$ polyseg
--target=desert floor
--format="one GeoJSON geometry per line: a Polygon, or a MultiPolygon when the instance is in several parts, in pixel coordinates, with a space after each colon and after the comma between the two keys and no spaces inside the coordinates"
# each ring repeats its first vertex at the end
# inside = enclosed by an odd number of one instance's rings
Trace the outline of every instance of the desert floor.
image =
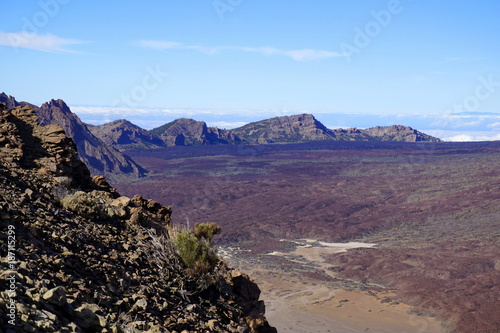
{"type": "Polygon", "coordinates": [[[431,332],[442,333],[447,332],[439,320],[412,313],[410,306],[396,302],[390,297],[395,295],[390,291],[379,288],[359,288],[346,285],[337,281],[324,281],[306,277],[302,274],[305,266],[313,267],[324,272],[333,277],[336,273],[328,269],[328,265],[322,260],[323,256],[336,252],[343,251],[353,247],[370,247],[374,244],[350,243],[339,244],[318,242],[311,240],[303,240],[302,244],[293,251],[287,253],[273,252],[267,256],[279,256],[294,261],[297,265],[297,270],[284,270],[279,264],[274,267],[265,261],[260,264],[247,261],[239,256],[231,258],[231,251],[223,250],[221,252],[231,264],[237,264],[238,268],[247,273],[256,281],[262,292],[261,299],[265,300],[266,306],[266,316],[271,324],[277,328],[279,332],[309,333],[316,332],[336,332],[343,333],[366,332],[389,333],[422,333],[431,332]]]}

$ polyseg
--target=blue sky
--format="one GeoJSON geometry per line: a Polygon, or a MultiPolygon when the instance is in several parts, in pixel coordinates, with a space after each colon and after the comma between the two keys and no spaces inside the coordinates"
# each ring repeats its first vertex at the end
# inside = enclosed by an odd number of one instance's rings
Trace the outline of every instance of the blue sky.
{"type": "Polygon", "coordinates": [[[478,1],[380,0],[326,1],[193,0],[107,1],[47,0],[33,1],[3,0],[0,27],[0,90],[19,99],[39,104],[54,98],[63,98],[83,120],[95,124],[126,117],[144,128],[151,128],[180,117],[189,117],[227,128],[264,118],[308,112],[312,113],[328,127],[368,127],[378,125],[404,124],[449,140],[473,140],[500,139],[500,2],[492,0],[478,1]]]}

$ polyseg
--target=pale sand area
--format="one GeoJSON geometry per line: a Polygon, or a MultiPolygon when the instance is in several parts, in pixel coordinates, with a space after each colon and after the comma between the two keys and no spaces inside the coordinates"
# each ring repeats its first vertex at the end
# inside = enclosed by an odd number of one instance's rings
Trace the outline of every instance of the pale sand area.
{"type": "MultiPolygon", "coordinates": [[[[238,266],[255,280],[262,291],[261,299],[265,300],[266,306],[266,316],[271,324],[277,328],[279,332],[309,333],[316,332],[336,332],[343,333],[366,332],[389,333],[445,333],[446,331],[437,319],[410,314],[410,305],[381,302],[386,296],[394,296],[389,293],[366,291],[355,289],[350,291],[340,288],[338,282],[320,281],[314,279],[306,278],[300,274],[300,270],[284,272],[280,267],[272,268],[256,267],[255,263],[248,265],[243,262],[238,266]]],[[[323,261],[323,256],[331,253],[342,252],[355,247],[372,247],[376,244],[350,243],[323,243],[303,239],[295,251],[288,253],[271,253],[270,255],[284,256],[297,263],[314,265],[333,277],[336,273],[326,270],[331,266],[323,261]]]]}

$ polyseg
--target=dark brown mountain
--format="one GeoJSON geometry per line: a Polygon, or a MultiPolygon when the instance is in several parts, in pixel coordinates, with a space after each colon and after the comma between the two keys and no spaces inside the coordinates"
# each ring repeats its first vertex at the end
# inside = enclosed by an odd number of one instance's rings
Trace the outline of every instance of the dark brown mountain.
{"type": "Polygon", "coordinates": [[[86,124],[81,121],[77,115],[73,113],[65,103],[61,100],[52,100],[37,109],[37,114],[41,125],[54,124],[58,124],[63,127],[67,135],[73,138],[78,148],[80,158],[89,168],[93,175],[103,175],[112,181],[124,177],[128,177],[135,178],[143,176],[146,171],[129,157],[103,142],[91,133],[86,124]]]}
{"type": "Polygon", "coordinates": [[[165,147],[166,145],[159,137],[144,129],[132,123],[127,120],[121,119],[97,126],[87,125],[90,131],[98,138],[105,143],[121,151],[132,149],[144,149],[165,147]]]}
{"type": "Polygon", "coordinates": [[[180,118],[150,131],[151,133],[157,135],[164,141],[167,146],[200,145],[234,144],[243,142],[240,138],[231,131],[207,126],[206,122],[185,118],[180,118]]]}
{"type": "Polygon", "coordinates": [[[105,143],[92,134],[85,123],[82,122],[78,116],[71,111],[64,101],[60,100],[53,100],[38,107],[32,104],[25,102],[19,102],[13,97],[2,93],[0,96],[0,102],[7,104],[7,109],[11,109],[17,106],[29,106],[35,109],[41,125],[56,124],[60,125],[64,130],[66,134],[74,140],[78,149],[79,157],[88,167],[92,175],[103,175],[112,181],[127,177],[132,179],[142,177],[146,171],[129,157],[123,154],[114,148],[105,143]]]}

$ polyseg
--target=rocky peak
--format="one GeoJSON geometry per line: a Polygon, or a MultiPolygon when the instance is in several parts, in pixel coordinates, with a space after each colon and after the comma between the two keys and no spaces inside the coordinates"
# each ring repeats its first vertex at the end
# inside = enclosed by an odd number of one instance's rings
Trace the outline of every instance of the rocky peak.
{"type": "Polygon", "coordinates": [[[89,168],[93,175],[104,175],[109,179],[114,180],[125,177],[132,178],[142,177],[146,171],[142,167],[137,164],[129,157],[121,153],[117,150],[98,139],[80,119],[77,115],[73,113],[63,100],[52,100],[37,109],[37,113],[41,125],[56,124],[60,125],[64,130],[68,136],[72,137],[76,144],[81,158],[89,168]]]}
{"type": "Polygon", "coordinates": [[[328,129],[311,114],[301,114],[299,115],[277,117],[248,124],[232,131],[237,135],[251,143],[263,143],[286,142],[297,142],[321,140],[326,140],[330,139],[330,135],[328,129]]]}
{"type": "Polygon", "coordinates": [[[8,95],[3,92],[0,95],[0,103],[4,103],[7,109],[12,109],[20,105],[20,103],[12,96],[8,95]]]}
{"type": "Polygon", "coordinates": [[[431,142],[440,142],[441,140],[433,137],[424,133],[418,131],[410,127],[401,125],[392,125],[383,127],[379,126],[363,130],[364,133],[368,135],[379,139],[383,141],[393,141],[416,142],[424,141],[431,142]]]}

